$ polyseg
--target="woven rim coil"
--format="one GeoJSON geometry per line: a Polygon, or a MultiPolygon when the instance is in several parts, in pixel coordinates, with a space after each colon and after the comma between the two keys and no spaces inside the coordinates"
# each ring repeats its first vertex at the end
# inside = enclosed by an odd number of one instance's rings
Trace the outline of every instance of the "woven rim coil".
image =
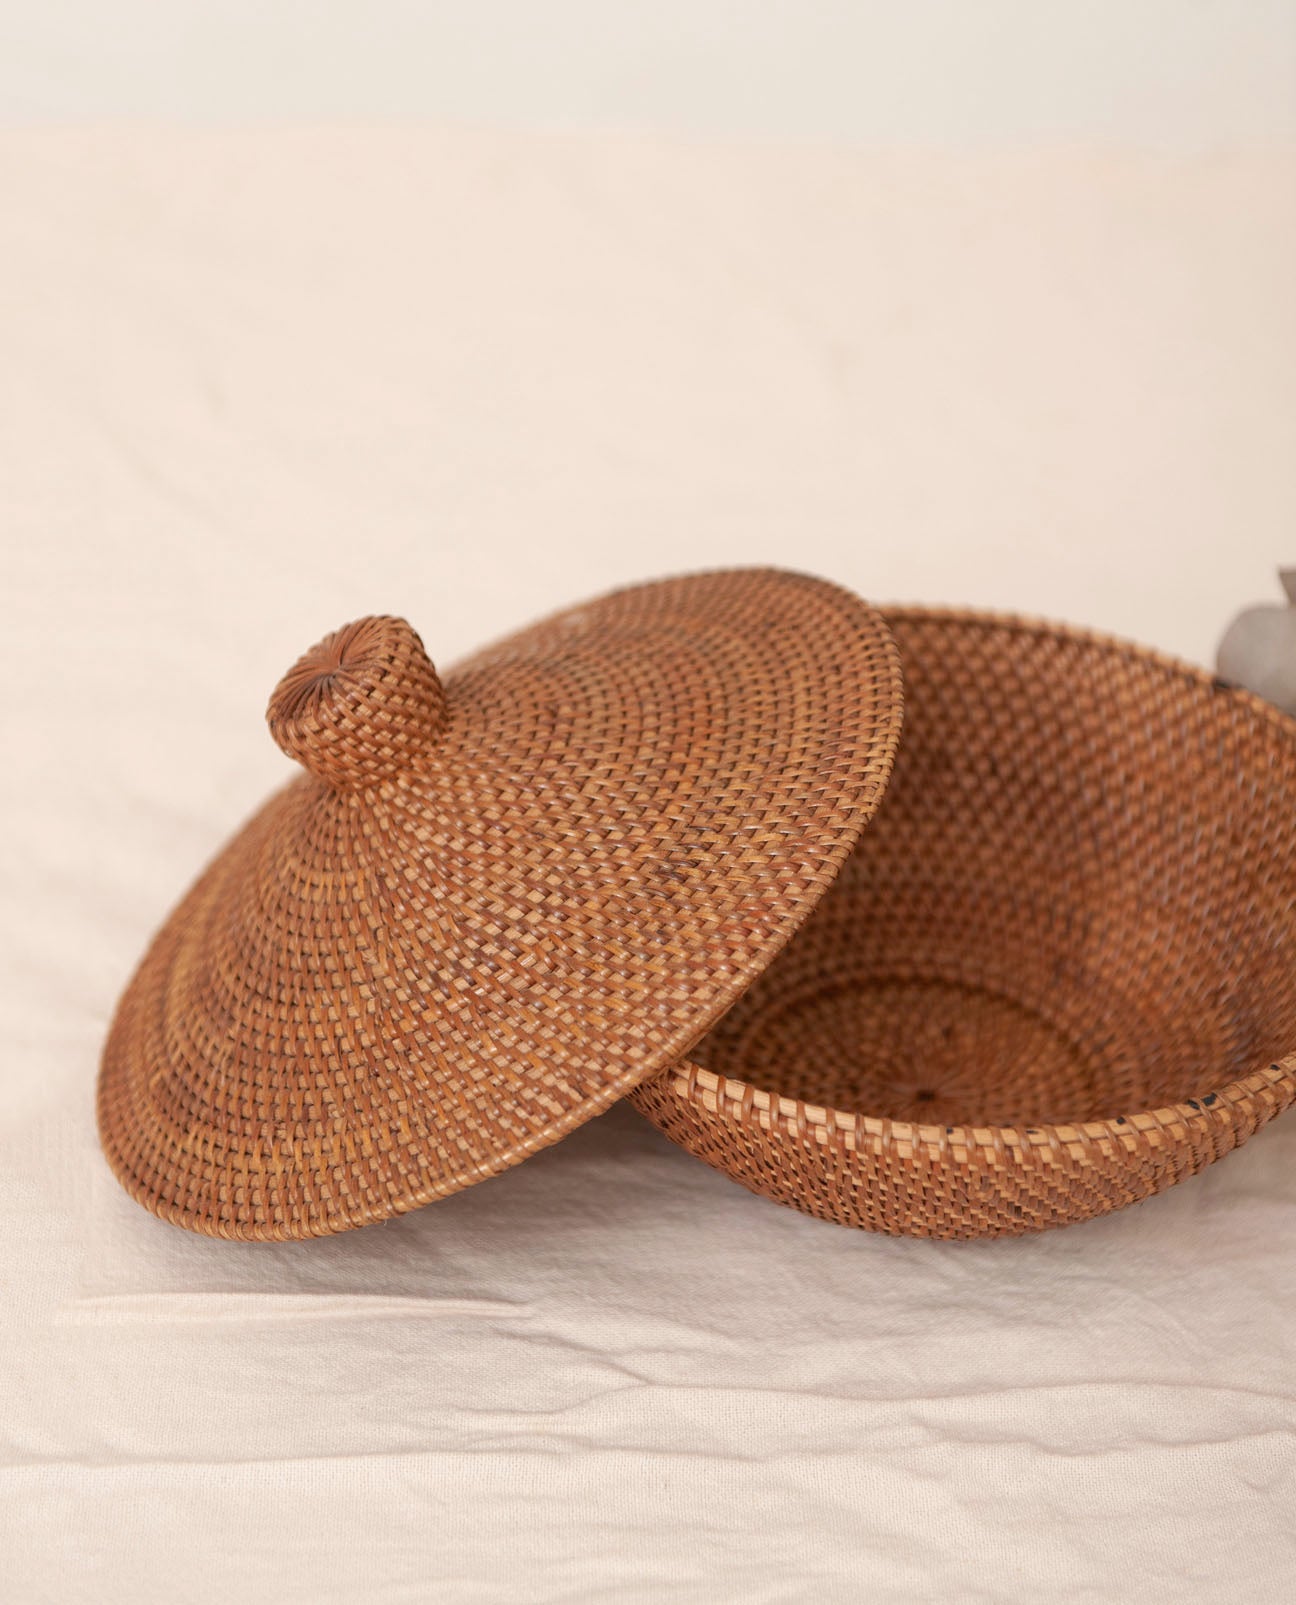
{"type": "Polygon", "coordinates": [[[1074,629],[953,612],[884,609],[905,666],[905,732],[886,799],[840,877],[786,949],[682,1065],[657,1075],[632,1094],[634,1104],[675,1141],[759,1193],[828,1220],[898,1234],[958,1238],[1013,1234],[1081,1221],[1160,1191],[1243,1142],[1296,1095],[1296,723],[1247,693],[1163,657],[1074,629]]]}
{"type": "Polygon", "coordinates": [[[440,680],[410,625],[397,618],[366,618],[327,638],[285,675],[268,708],[273,736],[308,771],[271,799],[210,866],[159,933],[120,1003],[103,1057],[98,1106],[103,1148],[126,1190],[165,1220],[212,1235],[255,1240],[310,1237],[384,1219],[481,1180],[551,1142],[687,1051],[783,946],[847,858],[886,786],[900,727],[900,669],[894,644],[877,614],[848,592],[809,577],[759,568],[693,576],[634,588],[559,614],[476,655],[440,680]]]}

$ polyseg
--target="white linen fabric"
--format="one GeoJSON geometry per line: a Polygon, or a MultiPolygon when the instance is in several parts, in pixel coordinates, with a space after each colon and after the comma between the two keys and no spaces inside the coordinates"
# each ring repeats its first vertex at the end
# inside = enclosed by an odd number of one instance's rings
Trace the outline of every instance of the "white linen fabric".
{"type": "Polygon", "coordinates": [[[315,1244],[214,1243],[160,1224],[121,1194],[98,1153],[91,1110],[96,1057],[112,1006],[149,934],[205,860],[287,770],[260,721],[278,674],[323,632],[367,610],[406,613],[439,663],[552,607],[623,581],[701,565],[771,561],[817,570],[870,596],[1010,607],[1088,622],[1205,660],[1230,610],[1269,593],[1296,524],[1289,451],[1296,415],[1296,159],[1290,155],[958,157],[394,129],[0,135],[0,545],[4,563],[0,1135],[0,1596],[7,1605],[331,1601],[1266,1601],[1291,1597],[1296,1560],[1296,1116],[1172,1193],[1107,1219],[1035,1239],[975,1245],[890,1241],[821,1224],[745,1194],[620,1107],[513,1171],[408,1218],[315,1244]]]}

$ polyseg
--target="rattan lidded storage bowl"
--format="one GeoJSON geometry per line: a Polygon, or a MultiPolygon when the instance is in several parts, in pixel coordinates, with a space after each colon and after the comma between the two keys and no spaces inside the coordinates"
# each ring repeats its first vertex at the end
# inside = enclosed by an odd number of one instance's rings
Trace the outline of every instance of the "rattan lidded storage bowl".
{"type": "Polygon", "coordinates": [[[1064,627],[930,610],[876,611],[829,583],[773,570],[737,570],[646,584],[570,610],[479,653],[440,682],[408,624],[367,618],[323,641],[280,682],[268,714],[277,741],[309,771],[266,804],[201,878],[162,929],[120,1003],[100,1070],[99,1119],[106,1154],[126,1189],[164,1219],[221,1237],[306,1238],[386,1218],[483,1179],[548,1144],[625,1094],[670,1137],[754,1190],[834,1222],[937,1238],[1012,1234],[1081,1220],[1160,1190],[1235,1146],[1296,1097],[1296,724],[1250,696],[1156,655],[1064,627]]]}

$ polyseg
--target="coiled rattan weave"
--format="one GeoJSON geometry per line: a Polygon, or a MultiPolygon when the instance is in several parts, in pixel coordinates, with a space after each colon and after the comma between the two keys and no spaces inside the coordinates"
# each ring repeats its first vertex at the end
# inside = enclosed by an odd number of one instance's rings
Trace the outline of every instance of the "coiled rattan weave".
{"type": "Polygon", "coordinates": [[[121,1001],[102,1062],[98,1113],[104,1150],[124,1187],[164,1219],[216,1236],[271,1239],[315,1236],[382,1219],[483,1179],[555,1140],[685,1051],[758,974],[835,876],[876,805],[889,774],[901,718],[896,647],[875,612],[830,583],[771,570],[742,570],[657,582],[574,608],[476,655],[440,682],[413,630],[399,618],[366,618],[326,639],[285,676],[268,710],[275,739],[310,771],[271,800],[212,864],[159,934],[121,1001]]]}
{"type": "Polygon", "coordinates": [[[631,1095],[636,1106],[677,1142],[757,1192],[826,1219],[896,1234],[959,1238],[1021,1233],[1083,1220],[1140,1199],[1192,1174],[1245,1140],[1296,1096],[1296,723],[1247,694],[1147,652],[1070,629],[966,614],[900,609],[883,612],[900,647],[905,679],[905,733],[885,801],[839,879],[796,937],[683,1065],[652,1078],[631,1095]]]}

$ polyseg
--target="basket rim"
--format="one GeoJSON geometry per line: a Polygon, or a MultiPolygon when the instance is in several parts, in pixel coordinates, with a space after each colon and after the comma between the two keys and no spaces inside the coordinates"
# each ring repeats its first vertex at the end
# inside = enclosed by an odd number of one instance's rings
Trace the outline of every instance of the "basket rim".
{"type": "Polygon", "coordinates": [[[1062,1148],[1083,1142],[1116,1141],[1159,1132],[1176,1135],[1175,1128],[1218,1122],[1221,1114],[1268,1089],[1285,1086],[1296,1093],[1296,1056],[1296,1052],[1200,1096],[1129,1114],[1081,1122],[1043,1123],[1029,1126],[927,1124],[856,1113],[783,1096],[685,1061],[659,1076],[676,1096],[737,1124],[759,1123],[762,1127],[825,1142],[841,1137],[857,1146],[863,1137],[885,1148],[1000,1149],[1062,1148]]]}
{"type": "Polygon", "coordinates": [[[1175,653],[1152,647],[1120,634],[1066,621],[1051,620],[1043,616],[1015,610],[990,610],[964,606],[900,601],[890,602],[876,601],[871,604],[887,621],[918,622],[925,620],[978,626],[1003,631],[1064,639],[1104,649],[1153,666],[1213,694],[1226,693],[1246,704],[1249,710],[1296,744],[1296,715],[1290,715],[1255,692],[1175,653]]]}
{"type": "MultiPolygon", "coordinates": [[[[749,1123],[754,1118],[766,1129],[779,1128],[823,1142],[839,1137],[856,1146],[862,1137],[885,1148],[939,1147],[943,1149],[1057,1148],[1084,1142],[1113,1141],[1218,1121],[1221,1114],[1266,1089],[1285,1085],[1296,1094],[1296,1055],[1296,1050],[1200,1096],[1130,1113],[1081,1122],[1044,1122],[1028,1126],[984,1124],[929,1124],[861,1114],[785,1096],[732,1076],[721,1075],[684,1058],[656,1078],[686,1101],[736,1123],[749,1123]]],[[[965,606],[902,602],[878,602],[873,605],[888,623],[930,620],[1073,641],[1145,663],[1211,694],[1225,693],[1241,702],[1283,739],[1296,746],[1296,719],[1250,690],[1184,658],[1113,633],[1018,611],[984,610],[965,606]]]]}

